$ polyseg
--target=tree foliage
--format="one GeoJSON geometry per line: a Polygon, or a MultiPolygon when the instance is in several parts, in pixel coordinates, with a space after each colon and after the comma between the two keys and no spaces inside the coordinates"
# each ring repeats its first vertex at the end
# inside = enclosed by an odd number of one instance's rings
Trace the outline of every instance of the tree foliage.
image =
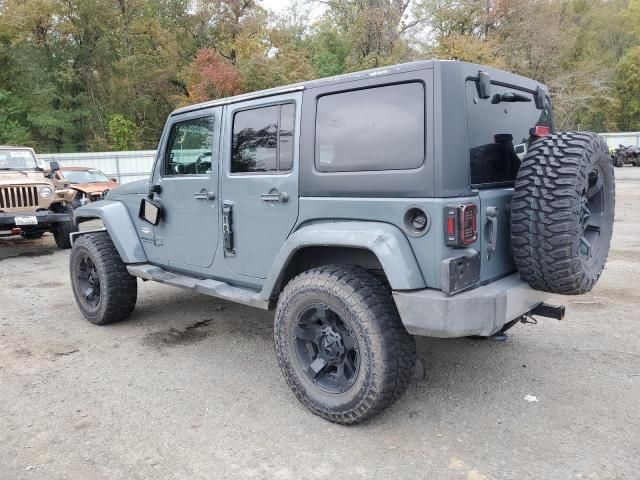
{"type": "Polygon", "coordinates": [[[137,129],[135,123],[119,114],[112,115],[107,123],[108,132],[108,136],[112,146],[116,150],[122,151],[134,149],[137,135],[137,129]]]}
{"type": "Polygon", "coordinates": [[[562,129],[623,130],[640,129],[640,0],[293,0],[291,9],[274,15],[258,0],[0,0],[0,143],[29,144],[41,151],[81,151],[91,149],[154,147],[168,113],[180,105],[316,78],[425,58],[452,58],[504,68],[548,84],[552,95],[557,125],[562,129]],[[321,15],[308,16],[309,6],[320,9],[321,15]]]}

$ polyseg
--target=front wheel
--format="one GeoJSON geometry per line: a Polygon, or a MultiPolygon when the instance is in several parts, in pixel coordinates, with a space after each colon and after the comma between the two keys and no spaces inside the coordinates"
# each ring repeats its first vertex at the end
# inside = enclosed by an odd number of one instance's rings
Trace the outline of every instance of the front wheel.
{"type": "Polygon", "coordinates": [[[388,288],[366,270],[355,266],[323,266],[304,272],[289,282],[280,296],[275,317],[274,336],[277,358],[285,379],[299,400],[313,413],[335,423],[350,424],[362,422],[381,412],[403,394],[411,377],[415,362],[415,341],[404,328],[388,288]]]}
{"type": "Polygon", "coordinates": [[[137,279],[128,272],[107,231],[82,235],[75,241],[70,257],[70,273],[73,292],[78,306],[85,317],[91,322],[98,325],[104,325],[122,320],[128,317],[134,309],[137,297],[137,279]]]}

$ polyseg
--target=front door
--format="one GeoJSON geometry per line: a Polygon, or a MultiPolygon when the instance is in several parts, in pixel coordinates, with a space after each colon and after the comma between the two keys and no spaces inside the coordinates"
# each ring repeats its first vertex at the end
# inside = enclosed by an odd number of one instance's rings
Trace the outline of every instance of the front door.
{"type": "Polygon", "coordinates": [[[179,269],[194,270],[195,267],[206,268],[212,265],[217,246],[219,234],[217,199],[218,195],[219,141],[222,107],[217,107],[176,117],[173,124],[168,127],[168,133],[165,137],[163,150],[154,173],[154,184],[159,186],[159,193],[155,193],[155,198],[162,206],[161,222],[154,229],[154,241],[161,264],[179,269]]]}
{"type": "Polygon", "coordinates": [[[258,278],[266,278],[274,259],[294,226],[298,215],[298,156],[299,134],[297,126],[301,105],[302,93],[292,93],[228,106],[225,115],[224,135],[225,153],[221,203],[223,250],[226,262],[231,270],[237,274],[258,278]]]}

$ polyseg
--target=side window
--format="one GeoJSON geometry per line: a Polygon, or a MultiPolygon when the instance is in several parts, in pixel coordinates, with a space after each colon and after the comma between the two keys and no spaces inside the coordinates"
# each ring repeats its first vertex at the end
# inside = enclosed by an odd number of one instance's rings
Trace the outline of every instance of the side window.
{"type": "Polygon", "coordinates": [[[208,116],[177,123],[172,126],[165,151],[164,174],[168,176],[196,174],[210,174],[212,169],[212,152],[214,137],[215,117],[208,116]]]}
{"type": "Polygon", "coordinates": [[[286,104],[281,106],[279,130],[279,170],[284,171],[291,170],[293,165],[294,141],[295,104],[286,104]]]}
{"type": "Polygon", "coordinates": [[[245,110],[235,113],[233,120],[233,134],[231,168],[231,173],[248,173],[285,172],[291,170],[293,165],[293,147],[295,116],[295,104],[289,103],[245,110]]]}
{"type": "Polygon", "coordinates": [[[425,96],[423,84],[416,82],[403,84],[391,85],[326,95],[318,98],[316,120],[315,157],[315,168],[321,172],[343,172],[416,169],[423,164],[425,153],[425,96]]]}

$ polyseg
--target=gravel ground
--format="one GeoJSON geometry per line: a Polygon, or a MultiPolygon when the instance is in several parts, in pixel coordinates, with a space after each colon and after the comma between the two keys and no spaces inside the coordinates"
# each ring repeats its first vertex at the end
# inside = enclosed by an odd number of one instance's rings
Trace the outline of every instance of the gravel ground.
{"type": "Polygon", "coordinates": [[[618,169],[618,197],[614,239],[606,270],[594,291],[586,296],[555,299],[568,307],[565,322],[543,319],[536,325],[520,325],[511,330],[508,341],[418,339],[418,367],[406,395],[381,416],[362,426],[340,427],[312,415],[298,403],[280,375],[272,347],[272,314],[155,284],[140,284],[138,307],[129,321],[107,327],[95,327],[83,319],[75,306],[67,274],[68,251],[58,251],[49,235],[38,241],[0,239],[0,479],[276,478],[281,479],[375,478],[414,479],[639,479],[640,471],[640,338],[637,333],[640,303],[640,168],[618,169]]]}

